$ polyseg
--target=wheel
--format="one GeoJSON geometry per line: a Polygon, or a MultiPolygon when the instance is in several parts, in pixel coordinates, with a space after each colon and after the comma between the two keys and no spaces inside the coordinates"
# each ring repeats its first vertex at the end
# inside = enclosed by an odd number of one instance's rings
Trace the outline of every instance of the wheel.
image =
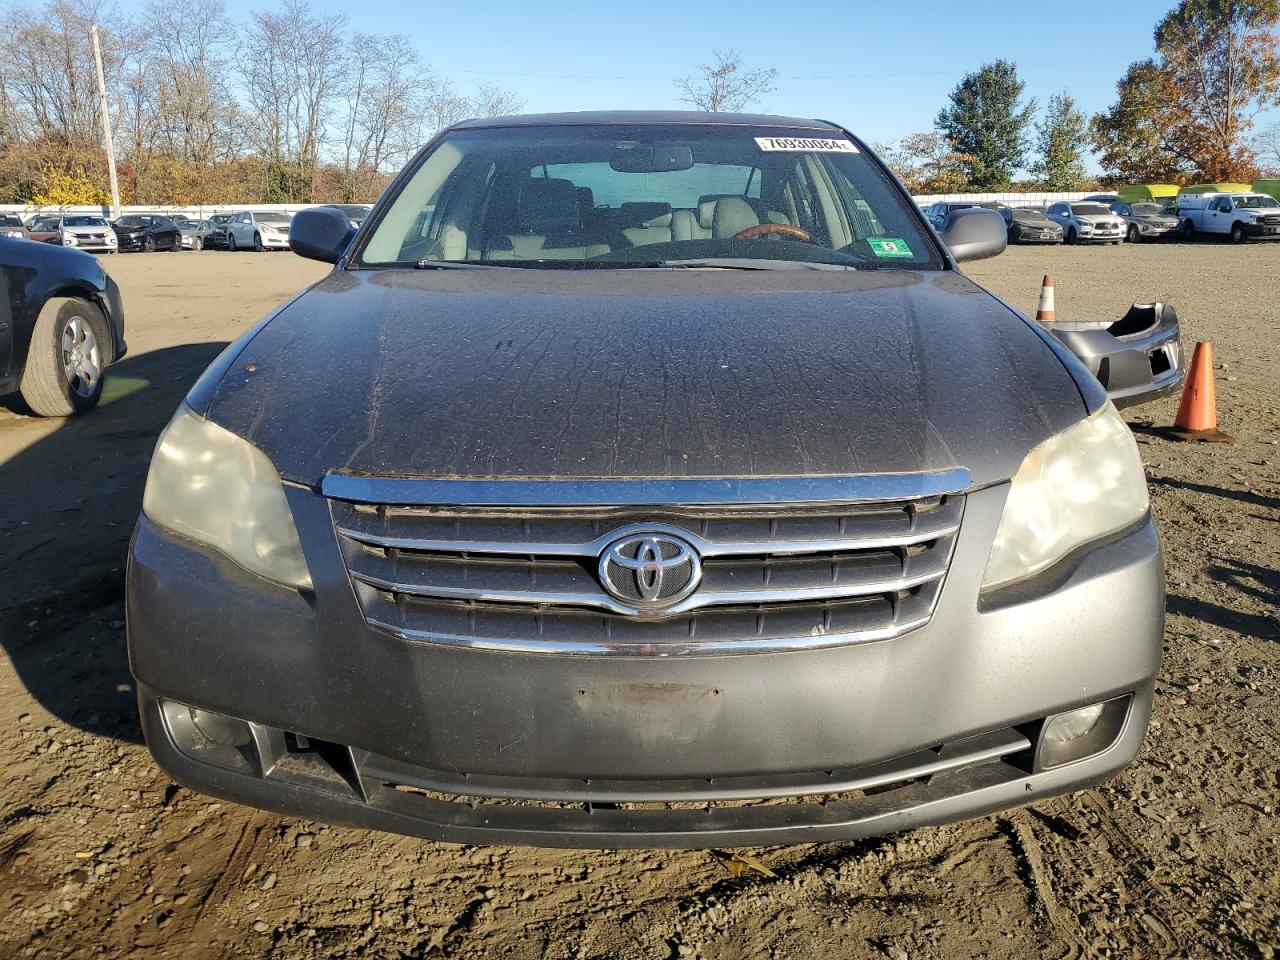
{"type": "Polygon", "coordinates": [[[1194,224],[1189,220],[1184,221],[1182,227],[1182,232],[1186,240],[1190,241],[1196,239],[1196,230],[1194,224]]]}
{"type": "Polygon", "coordinates": [[[253,242],[253,248],[255,252],[263,252],[264,247],[260,233],[255,230],[253,242]]]}
{"type": "Polygon", "coordinates": [[[149,235],[143,239],[143,251],[150,253],[156,251],[156,241],[154,236],[149,235]]]}
{"type": "Polygon", "coordinates": [[[20,388],[21,395],[33,412],[43,417],[63,417],[85,412],[95,407],[101,396],[110,334],[104,317],[96,307],[84,300],[58,297],[50,299],[41,310],[34,329],[20,388]]]}
{"type": "Polygon", "coordinates": [[[196,236],[192,240],[191,250],[195,251],[199,251],[203,249],[204,242],[202,237],[196,236]]]}
{"type": "Polygon", "coordinates": [[[1128,243],[1138,243],[1140,240],[1140,233],[1136,224],[1130,224],[1127,230],[1126,239],[1128,243]]]}
{"type": "Polygon", "coordinates": [[[234,253],[238,248],[234,234],[229,233],[227,239],[227,250],[234,253]]]}
{"type": "Polygon", "coordinates": [[[1065,240],[1065,244],[1073,245],[1077,243],[1078,236],[1075,227],[1070,227],[1066,235],[1065,240]]]}
{"type": "Polygon", "coordinates": [[[1237,222],[1232,225],[1230,232],[1230,239],[1233,244],[1240,244],[1246,239],[1242,223],[1237,222]]]}

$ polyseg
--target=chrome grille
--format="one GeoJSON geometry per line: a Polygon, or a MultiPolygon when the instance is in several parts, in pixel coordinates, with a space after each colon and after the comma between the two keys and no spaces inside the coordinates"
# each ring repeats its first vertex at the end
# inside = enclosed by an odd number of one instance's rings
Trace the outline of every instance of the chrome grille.
{"type": "Polygon", "coordinates": [[[415,505],[330,499],[331,512],[347,571],[365,617],[372,626],[410,639],[490,649],[563,653],[658,655],[799,649],[892,638],[925,624],[931,615],[949,565],[964,506],[963,494],[951,493],[910,499],[855,503],[640,506],[415,505]],[[702,577],[697,589],[676,603],[660,610],[634,609],[605,591],[597,573],[600,555],[613,540],[637,531],[670,533],[689,542],[701,557],[702,577]]]}

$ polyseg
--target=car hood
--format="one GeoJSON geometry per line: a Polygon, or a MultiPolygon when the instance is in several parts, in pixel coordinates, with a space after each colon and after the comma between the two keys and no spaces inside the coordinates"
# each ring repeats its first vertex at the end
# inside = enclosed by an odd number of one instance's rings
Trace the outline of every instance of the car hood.
{"type": "Polygon", "coordinates": [[[1085,400],[1065,364],[1079,365],[1019,315],[957,272],[720,271],[425,270],[335,271],[234,347],[191,393],[192,407],[263,449],[287,479],[315,486],[328,472],[413,477],[735,477],[916,472],[968,467],[976,484],[1009,478],[1032,446],[1085,416],[1085,400]]]}

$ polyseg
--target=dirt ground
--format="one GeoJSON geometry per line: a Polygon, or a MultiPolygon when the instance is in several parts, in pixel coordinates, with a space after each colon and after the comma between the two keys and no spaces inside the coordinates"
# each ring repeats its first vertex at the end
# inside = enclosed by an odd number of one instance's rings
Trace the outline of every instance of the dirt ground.
{"type": "Polygon", "coordinates": [[[284,254],[183,253],[106,257],[126,296],[131,354],[112,372],[103,406],[91,416],[60,424],[0,411],[0,957],[334,957],[769,958],[1275,957],[1280,948],[1280,626],[1280,333],[1280,247],[1206,244],[1011,250],[968,271],[1024,311],[1034,309],[1041,273],[1055,274],[1060,317],[1118,317],[1132,300],[1166,299],[1180,311],[1185,341],[1213,340],[1222,425],[1239,439],[1233,446],[1171,444],[1146,430],[1172,421],[1176,399],[1127,412],[1145,459],[1168,560],[1168,630],[1153,722],[1137,762],[1102,787],[1016,811],[877,840],[751,851],[778,875],[734,874],[711,852],[588,852],[452,846],[296,821],[201,797],[171,783],[141,745],[123,636],[122,566],[154,439],[193,379],[222,346],[273,305],[322,275],[324,267],[284,254]]]}

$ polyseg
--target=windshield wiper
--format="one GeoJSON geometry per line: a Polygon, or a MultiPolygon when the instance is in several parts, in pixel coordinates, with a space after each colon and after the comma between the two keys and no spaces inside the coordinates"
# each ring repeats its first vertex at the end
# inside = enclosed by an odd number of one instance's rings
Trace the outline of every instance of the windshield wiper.
{"type": "Polygon", "coordinates": [[[714,269],[763,271],[796,270],[852,271],[863,268],[850,264],[842,264],[820,261],[790,260],[778,260],[759,258],[704,258],[645,262],[640,266],[679,269],[714,269]]]}
{"type": "Polygon", "coordinates": [[[414,268],[423,270],[434,269],[461,269],[491,266],[496,266],[496,264],[482,263],[471,261],[422,260],[413,263],[414,268]]]}

